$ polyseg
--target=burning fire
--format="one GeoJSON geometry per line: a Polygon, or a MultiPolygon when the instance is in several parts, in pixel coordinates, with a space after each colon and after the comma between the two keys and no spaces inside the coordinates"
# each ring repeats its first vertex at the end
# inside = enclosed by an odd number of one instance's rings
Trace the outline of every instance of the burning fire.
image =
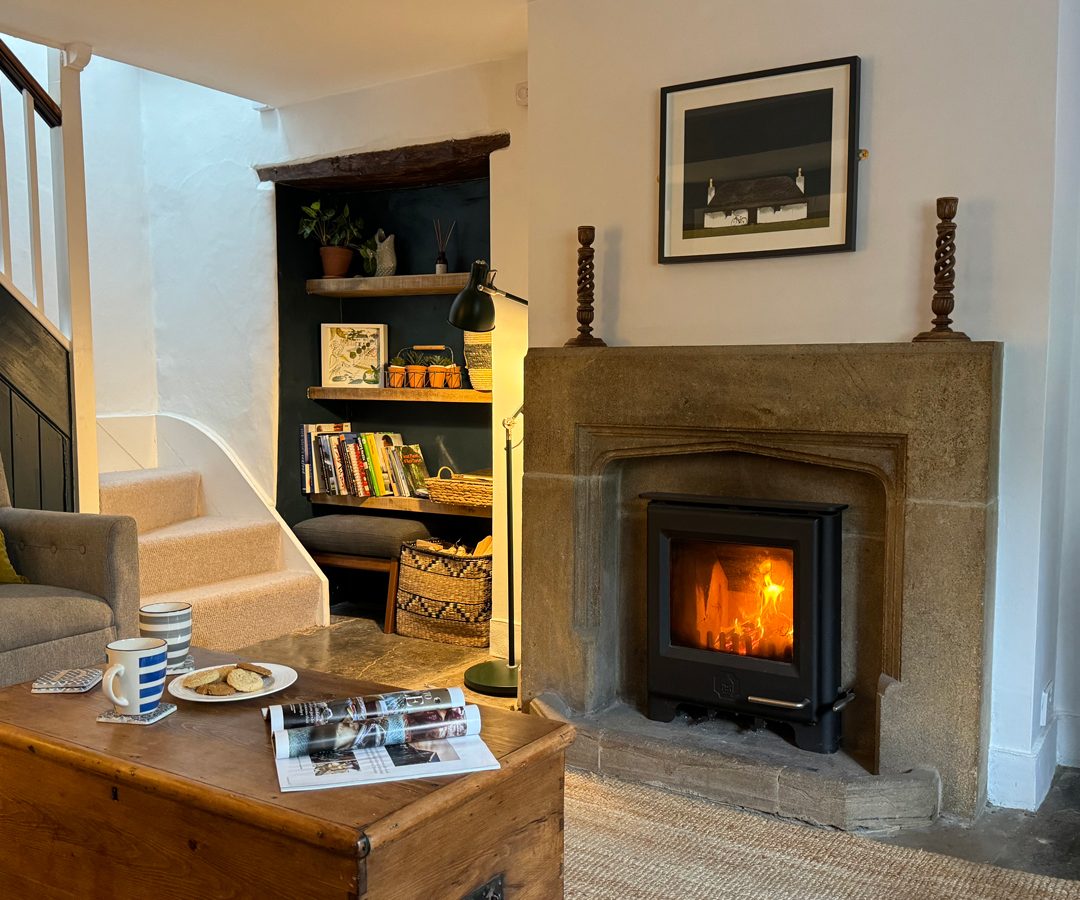
{"type": "Polygon", "coordinates": [[[694,542],[687,545],[687,552],[674,562],[672,585],[672,620],[673,640],[684,645],[783,661],[792,659],[794,639],[793,603],[793,552],[784,549],[694,542]]]}

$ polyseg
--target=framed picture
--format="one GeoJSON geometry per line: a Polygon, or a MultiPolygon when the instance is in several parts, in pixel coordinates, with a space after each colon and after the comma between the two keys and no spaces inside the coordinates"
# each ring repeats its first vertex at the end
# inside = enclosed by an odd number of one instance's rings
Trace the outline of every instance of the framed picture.
{"type": "Polygon", "coordinates": [[[387,358],[387,326],[382,324],[321,324],[322,387],[348,387],[377,388],[382,385],[382,375],[387,358]]]}
{"type": "Polygon", "coordinates": [[[858,159],[859,57],[849,57],[662,88],[658,260],[660,264],[850,250],[855,250],[856,168],[858,159]]]}

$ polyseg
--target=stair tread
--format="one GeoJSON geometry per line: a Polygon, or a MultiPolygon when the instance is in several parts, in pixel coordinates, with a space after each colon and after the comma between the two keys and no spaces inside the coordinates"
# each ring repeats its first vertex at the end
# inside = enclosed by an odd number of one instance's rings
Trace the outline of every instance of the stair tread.
{"type": "Polygon", "coordinates": [[[263,530],[269,533],[277,533],[278,527],[274,521],[237,517],[217,516],[198,516],[148,531],[140,534],[139,540],[141,544],[187,537],[221,534],[239,531],[263,530]]]}
{"type": "Polygon", "coordinates": [[[235,578],[212,582],[192,587],[162,592],[142,597],[141,605],[169,601],[192,602],[195,606],[201,596],[204,600],[207,595],[218,595],[242,593],[255,588],[279,588],[294,583],[298,586],[319,587],[319,579],[314,573],[288,569],[269,571],[235,578]]]}
{"type": "Polygon", "coordinates": [[[103,487],[121,487],[155,481],[200,479],[198,470],[186,468],[155,467],[111,472],[99,474],[99,484],[103,487]]]}

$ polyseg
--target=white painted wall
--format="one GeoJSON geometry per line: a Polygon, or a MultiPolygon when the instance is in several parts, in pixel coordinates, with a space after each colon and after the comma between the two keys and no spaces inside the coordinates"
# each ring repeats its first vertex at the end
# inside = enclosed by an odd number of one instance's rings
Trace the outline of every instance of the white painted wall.
{"type": "Polygon", "coordinates": [[[935,196],[959,195],[956,324],[975,338],[1006,341],[1003,409],[991,741],[991,800],[1029,806],[1037,799],[1038,697],[1047,668],[1053,672],[1056,591],[1051,578],[1056,540],[1045,533],[1057,513],[1044,514],[1044,494],[1060,465],[1046,412],[1061,400],[1048,383],[1068,376],[1048,354],[1051,325],[1050,245],[1055,195],[1058,5],[1050,0],[1026,5],[1004,0],[853,5],[842,0],[805,0],[794,13],[784,0],[723,4],[700,0],[673,5],[640,0],[534,0],[530,5],[530,343],[540,346],[560,345],[573,331],[573,227],[587,221],[597,225],[597,333],[611,344],[665,345],[905,341],[928,325],[935,196]],[[662,266],[656,260],[659,88],[666,85],[854,54],[863,58],[861,143],[871,154],[860,166],[858,251],[844,254],[662,266]],[[994,775],[995,760],[1003,753],[1021,762],[1020,785],[994,775]]]}
{"type": "Polygon", "coordinates": [[[97,410],[100,415],[147,414],[158,410],[154,322],[153,268],[150,247],[150,223],[142,132],[142,80],[140,70],[94,57],[82,74],[85,161],[97,410]]]}

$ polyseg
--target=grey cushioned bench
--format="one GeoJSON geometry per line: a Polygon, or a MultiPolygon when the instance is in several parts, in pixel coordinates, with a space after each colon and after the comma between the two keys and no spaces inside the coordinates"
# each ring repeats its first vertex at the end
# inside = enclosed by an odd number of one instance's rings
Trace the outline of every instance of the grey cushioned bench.
{"type": "Polygon", "coordinates": [[[421,522],[411,519],[359,514],[333,514],[312,518],[299,523],[292,528],[300,541],[320,566],[372,571],[388,572],[388,585],[384,632],[393,634],[400,550],[402,542],[431,537],[428,528],[421,522]]]}

